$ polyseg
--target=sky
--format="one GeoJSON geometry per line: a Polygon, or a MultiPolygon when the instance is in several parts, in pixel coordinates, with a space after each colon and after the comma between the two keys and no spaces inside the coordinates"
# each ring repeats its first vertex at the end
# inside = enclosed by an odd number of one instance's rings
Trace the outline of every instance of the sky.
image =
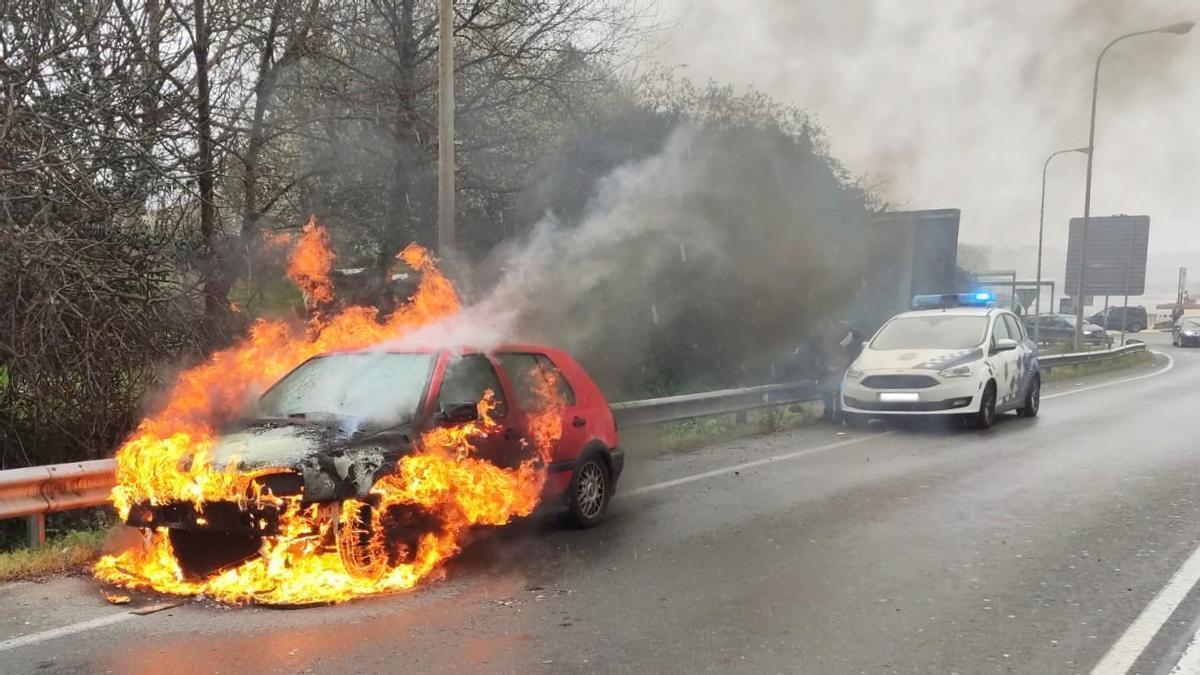
{"type": "MultiPolygon", "coordinates": [[[[752,86],[811,113],[828,132],[832,152],[898,208],[959,208],[963,211],[960,241],[995,246],[990,263],[995,266],[1030,270],[1037,241],[1042,162],[1053,150],[1086,145],[1093,68],[1098,52],[1115,36],[1185,20],[1200,20],[1200,3],[1183,0],[1010,0],[1002,3],[972,0],[658,0],[659,19],[668,27],[650,57],[697,80],[712,79],[742,87],[752,86]]],[[[1151,217],[1150,285],[1173,285],[1178,267],[1195,258],[1194,277],[1200,277],[1200,76],[1200,28],[1185,36],[1155,34],[1123,41],[1107,53],[1101,77],[1092,202],[1092,215],[1147,214],[1151,217]]],[[[1055,158],[1050,168],[1046,201],[1046,247],[1065,249],[1068,219],[1082,214],[1086,156],[1073,153],[1055,158]]],[[[1061,261],[1048,275],[1062,277],[1061,261]]]]}

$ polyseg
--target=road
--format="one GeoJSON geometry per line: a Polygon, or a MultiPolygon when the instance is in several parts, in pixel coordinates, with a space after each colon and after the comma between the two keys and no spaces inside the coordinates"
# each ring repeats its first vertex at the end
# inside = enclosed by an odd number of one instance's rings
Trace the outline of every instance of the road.
{"type": "MultiPolygon", "coordinates": [[[[926,429],[841,433],[827,427],[802,429],[680,453],[633,455],[607,522],[593,531],[564,531],[549,517],[482,534],[448,570],[447,578],[411,593],[303,610],[225,607],[201,599],[140,616],[105,602],[86,577],[0,586],[0,672],[500,672],[1086,673],[1103,672],[1170,673],[1181,659],[1200,662],[1200,648],[1187,650],[1200,627],[1200,554],[1200,429],[1192,422],[1200,411],[1200,351],[1172,349],[1162,336],[1146,336],[1163,355],[1143,370],[1047,387],[1041,417],[1027,421],[1008,415],[989,432],[926,429]]],[[[138,596],[134,608],[160,601],[138,596]]]]}

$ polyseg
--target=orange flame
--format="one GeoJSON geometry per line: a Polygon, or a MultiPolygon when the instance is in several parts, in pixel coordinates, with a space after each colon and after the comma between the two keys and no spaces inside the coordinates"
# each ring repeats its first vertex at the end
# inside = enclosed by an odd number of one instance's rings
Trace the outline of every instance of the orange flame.
{"type": "Polygon", "coordinates": [[[311,217],[303,229],[300,236],[289,257],[287,272],[288,276],[305,295],[306,305],[323,305],[332,302],[334,298],[334,290],[330,275],[335,255],[330,248],[328,232],[316,223],[315,217],[311,217]]]}
{"type": "MultiPolygon", "coordinates": [[[[282,322],[258,320],[243,340],[179,376],[160,412],[143,420],[117,453],[117,484],[110,498],[123,520],[135,504],[192,503],[200,513],[207,502],[268,503],[282,508],[278,535],[264,537],[259,556],[203,579],[186,579],[164,530],[148,531],[140,547],[103,557],[93,570],[98,578],[122,585],[184,595],[203,594],[230,602],[254,601],[271,604],[337,602],[369,594],[408,589],[439,572],[446,559],[458,552],[468,528],[478,525],[501,525],[533,511],[540,497],[552,448],[561,436],[561,406],[555,381],[540,369],[529,376],[544,405],[529,417],[530,433],[536,453],[513,469],[505,469],[474,456],[474,440],[495,432],[490,392],[479,404],[477,421],[454,427],[437,427],[422,435],[416,451],[400,459],[395,473],[380,480],[371,491],[379,501],[371,510],[372,537],[368,551],[375,563],[367,569],[348,569],[342,556],[327,543],[363,526],[356,501],[343,504],[338,518],[322,517],[321,508],[255,491],[255,484],[233,464],[218,470],[208,456],[219,425],[236,415],[266,387],[310,357],[327,351],[360,349],[389,340],[459,311],[457,292],[426,250],[413,244],[397,257],[421,274],[420,286],[410,301],[383,318],[369,307],[349,307],[300,331],[282,322]],[[390,542],[382,535],[389,513],[398,508],[417,509],[431,519],[413,543],[390,542]]],[[[311,219],[290,258],[289,275],[313,296],[333,289],[327,277],[333,259],[324,230],[311,219]]]]}

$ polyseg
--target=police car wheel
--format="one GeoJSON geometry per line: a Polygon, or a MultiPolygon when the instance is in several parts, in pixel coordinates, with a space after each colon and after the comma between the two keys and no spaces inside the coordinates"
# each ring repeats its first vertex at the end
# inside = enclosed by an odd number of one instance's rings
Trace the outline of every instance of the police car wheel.
{"type": "Polygon", "coordinates": [[[850,413],[842,412],[841,416],[847,427],[854,429],[865,429],[868,425],[869,421],[867,417],[857,413],[850,413]]]}
{"type": "Polygon", "coordinates": [[[972,425],[977,429],[988,429],[993,425],[996,413],[996,388],[994,383],[989,382],[983,392],[979,411],[973,416],[972,425]]]}
{"type": "Polygon", "coordinates": [[[1040,377],[1035,376],[1029,387],[1023,406],[1018,411],[1019,416],[1025,418],[1032,418],[1037,416],[1040,408],[1040,377]]]}

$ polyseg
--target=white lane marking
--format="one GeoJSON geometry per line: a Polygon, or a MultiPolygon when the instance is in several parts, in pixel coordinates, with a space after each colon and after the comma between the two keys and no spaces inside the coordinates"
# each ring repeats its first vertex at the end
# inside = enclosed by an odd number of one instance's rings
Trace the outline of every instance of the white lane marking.
{"type": "Polygon", "coordinates": [[[1124,675],[1137,660],[1157,633],[1200,579],[1200,548],[1197,548],[1184,563],[1093,669],[1091,675],[1124,675]]]}
{"type": "MultiPolygon", "coordinates": [[[[887,436],[896,432],[889,431],[881,433],[861,436],[816,447],[715,469],[697,474],[639,487],[629,491],[621,493],[623,497],[630,497],[707,479],[771,463],[785,461],[808,455],[827,451],[855,444],[869,439],[887,436]]],[[[1167,357],[1168,362],[1165,367],[1150,373],[1056,393],[1043,396],[1043,399],[1050,399],[1117,385],[1157,376],[1169,371],[1174,367],[1175,362],[1171,355],[1153,352],[1167,357]]]]}
{"type": "Polygon", "coordinates": [[[133,618],[135,615],[129,612],[109,615],[48,630],[6,640],[0,643],[0,651],[5,651],[34,644],[61,637],[114,624],[133,618]]]}
{"type": "Polygon", "coordinates": [[[1199,629],[1190,642],[1179,661],[1172,671],[1172,675],[1195,675],[1200,672],[1200,631],[1199,629]]]}
{"type": "Polygon", "coordinates": [[[623,497],[631,497],[680,485],[728,474],[763,465],[793,459],[799,457],[844,447],[862,442],[871,439],[891,435],[894,431],[885,432],[854,437],[829,444],[746,462],[641,487],[622,493],[623,497]]]}
{"type": "Polygon", "coordinates": [[[1175,364],[1175,359],[1169,354],[1151,350],[1151,353],[1160,355],[1166,357],[1168,361],[1167,365],[1160,369],[1150,373],[1140,375],[1084,387],[1075,388],[1070,390],[1047,395],[1041,397],[1045,400],[1079,393],[1140,380],[1158,376],[1171,370],[1175,364]]]}

